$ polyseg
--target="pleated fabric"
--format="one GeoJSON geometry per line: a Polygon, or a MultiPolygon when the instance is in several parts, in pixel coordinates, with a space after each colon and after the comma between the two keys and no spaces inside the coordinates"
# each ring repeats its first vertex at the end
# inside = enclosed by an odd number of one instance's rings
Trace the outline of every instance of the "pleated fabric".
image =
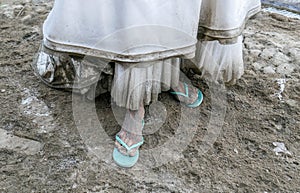
{"type": "Polygon", "coordinates": [[[221,81],[233,84],[238,79],[242,76],[244,72],[243,53],[243,46],[242,39],[243,41],[242,35],[237,38],[237,40],[235,43],[227,44],[221,44],[218,40],[210,41],[199,41],[196,53],[195,62],[198,67],[202,72],[202,76],[212,81],[221,81]]]}
{"type": "Polygon", "coordinates": [[[123,107],[133,110],[137,110],[142,102],[146,105],[158,100],[158,94],[163,91],[167,91],[178,86],[179,80],[181,58],[171,58],[169,59],[161,60],[153,62],[138,63],[134,65],[131,63],[116,63],[115,67],[114,80],[113,85],[111,90],[111,94],[112,98],[117,105],[123,107]]]}

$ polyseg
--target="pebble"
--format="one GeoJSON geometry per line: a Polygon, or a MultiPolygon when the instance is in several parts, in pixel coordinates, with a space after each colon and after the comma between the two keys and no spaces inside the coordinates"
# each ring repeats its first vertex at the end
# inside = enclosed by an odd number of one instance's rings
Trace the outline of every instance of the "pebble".
{"type": "Polygon", "coordinates": [[[7,91],[5,89],[1,89],[1,93],[3,93],[7,91]]]}
{"type": "Polygon", "coordinates": [[[265,75],[266,74],[275,74],[276,73],[275,69],[271,66],[267,66],[269,67],[265,67],[263,71],[265,75]]]}
{"type": "Polygon", "coordinates": [[[288,151],[284,143],[278,142],[273,142],[273,144],[276,148],[273,149],[273,150],[277,156],[278,155],[281,153],[288,155],[292,156],[291,155],[293,154],[289,151],[288,151]]]}
{"type": "Polygon", "coordinates": [[[239,154],[238,150],[235,148],[234,151],[236,154],[239,154]]]}

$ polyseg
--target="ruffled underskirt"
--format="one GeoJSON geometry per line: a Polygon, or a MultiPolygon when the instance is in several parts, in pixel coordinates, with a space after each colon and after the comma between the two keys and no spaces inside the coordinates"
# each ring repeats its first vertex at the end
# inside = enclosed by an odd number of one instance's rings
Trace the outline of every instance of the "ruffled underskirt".
{"type": "MultiPolygon", "coordinates": [[[[83,94],[87,94],[90,99],[105,92],[111,92],[112,100],[119,106],[136,111],[141,103],[147,105],[151,102],[157,101],[159,92],[167,91],[178,86],[180,75],[180,67],[183,60],[178,57],[169,58],[150,62],[127,63],[125,62],[109,62],[100,58],[84,56],[80,57],[61,52],[54,51],[44,48],[39,53],[37,59],[33,64],[36,73],[49,87],[66,89],[83,94]]],[[[218,41],[200,41],[197,46],[196,58],[193,62],[201,71],[203,77],[211,81],[220,81],[233,83],[242,76],[244,69],[242,50],[243,49],[242,40],[242,36],[238,36],[237,42],[230,44],[222,44],[218,41]]]]}
{"type": "Polygon", "coordinates": [[[114,81],[111,90],[111,96],[118,106],[125,107],[132,110],[137,110],[142,102],[147,105],[151,102],[157,101],[159,92],[160,93],[163,91],[167,91],[178,86],[179,80],[180,70],[180,66],[181,58],[172,58],[153,62],[143,63],[138,63],[135,65],[128,63],[116,63],[115,66],[114,81]]]}

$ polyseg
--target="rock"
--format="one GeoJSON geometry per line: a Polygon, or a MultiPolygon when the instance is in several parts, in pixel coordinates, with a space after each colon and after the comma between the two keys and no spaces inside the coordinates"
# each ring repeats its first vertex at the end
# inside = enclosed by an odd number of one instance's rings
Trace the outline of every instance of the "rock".
{"type": "Polygon", "coordinates": [[[234,152],[237,154],[239,154],[239,151],[235,148],[234,147],[234,152]]]}
{"type": "Polygon", "coordinates": [[[290,75],[294,72],[295,68],[294,64],[286,63],[285,64],[281,64],[277,69],[277,73],[283,74],[286,75],[290,75]]]}
{"type": "Polygon", "coordinates": [[[273,142],[273,144],[276,148],[273,149],[273,150],[277,156],[278,155],[281,153],[289,155],[292,155],[292,153],[288,151],[284,143],[278,142],[273,142]]]}
{"type": "Polygon", "coordinates": [[[41,150],[42,146],[40,142],[19,137],[7,134],[7,131],[2,129],[0,129],[0,149],[5,149],[13,151],[16,151],[20,153],[24,153],[28,155],[33,155],[37,153],[41,150]]]}
{"type": "Polygon", "coordinates": [[[269,66],[267,67],[265,67],[263,71],[265,74],[275,74],[276,72],[274,68],[275,67],[269,66]]]}

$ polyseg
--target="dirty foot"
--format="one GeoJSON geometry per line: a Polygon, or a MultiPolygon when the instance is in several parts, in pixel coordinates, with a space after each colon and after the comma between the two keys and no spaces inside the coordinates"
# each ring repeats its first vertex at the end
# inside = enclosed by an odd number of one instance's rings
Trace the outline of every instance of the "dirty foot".
{"type": "Polygon", "coordinates": [[[179,82],[179,85],[177,87],[173,88],[174,92],[171,92],[179,101],[185,104],[193,104],[196,100],[197,102],[198,96],[198,89],[195,87],[194,86],[185,84],[186,83],[179,82]],[[181,93],[185,95],[187,96],[180,95],[182,94],[177,94],[177,93],[181,93]]]}
{"type": "MultiPolygon", "coordinates": [[[[121,130],[117,135],[128,147],[132,147],[130,146],[140,143],[143,139],[142,134],[143,124],[144,112],[144,108],[142,105],[141,107],[138,111],[134,111],[128,110],[121,130]]],[[[124,155],[135,156],[136,153],[139,147],[134,148],[128,151],[125,147],[116,140],[115,144],[120,153],[124,155]]]]}

